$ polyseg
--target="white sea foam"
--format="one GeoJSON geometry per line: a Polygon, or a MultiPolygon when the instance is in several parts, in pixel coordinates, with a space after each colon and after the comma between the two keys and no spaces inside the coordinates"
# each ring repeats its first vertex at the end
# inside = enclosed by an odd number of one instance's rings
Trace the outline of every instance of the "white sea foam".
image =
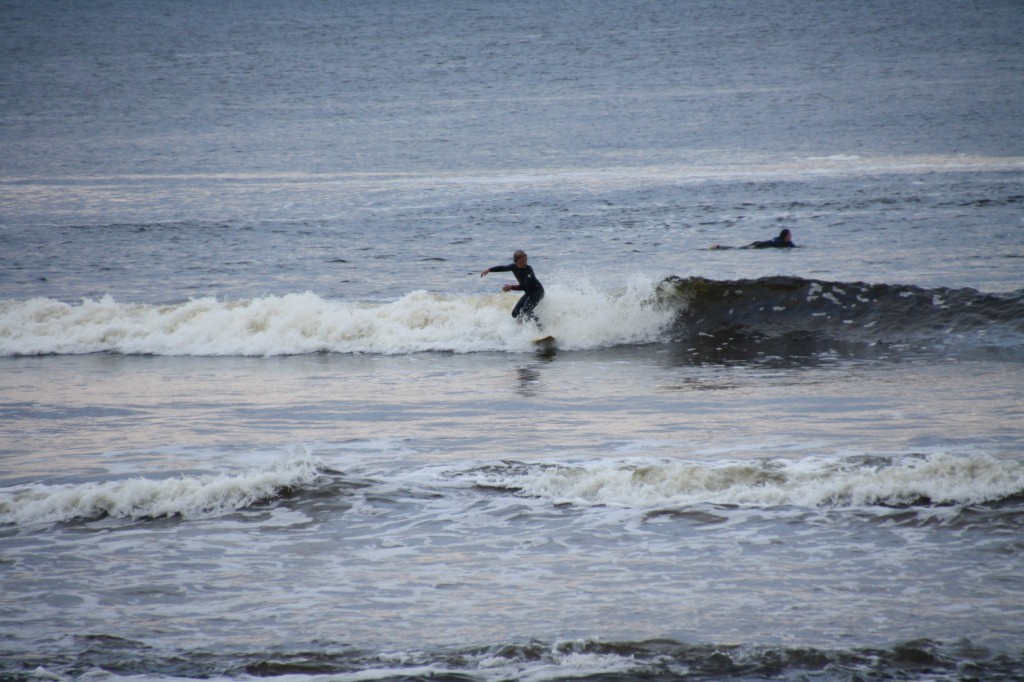
{"type": "MultiPolygon", "coordinates": [[[[475,352],[486,351],[524,352],[533,350],[530,340],[538,333],[532,325],[519,325],[508,315],[515,298],[506,294],[479,296],[438,295],[416,290],[392,302],[371,304],[325,300],[310,292],[232,302],[203,298],[169,306],[121,303],[108,296],[73,305],[51,299],[9,300],[0,302],[0,355],[77,354],[104,352],[132,354],[218,356],[232,355],[265,356],[325,352],[398,354],[429,351],[475,352]]],[[[618,291],[601,291],[584,283],[575,288],[552,286],[539,310],[545,322],[545,332],[558,335],[561,348],[579,349],[655,340],[670,318],[670,313],[650,305],[653,283],[635,281],[618,291]]]]}
{"type": "Polygon", "coordinates": [[[646,508],[707,503],[761,506],[792,505],[811,507],[897,506],[928,501],[934,504],[973,504],[998,500],[1024,492],[1024,462],[995,459],[984,455],[962,456],[940,455],[895,459],[866,459],[733,462],[724,464],[673,460],[604,460],[572,466],[542,467],[495,477],[491,473],[485,483],[520,490],[522,494],[582,505],[611,505],[646,508]]]}
{"type": "Polygon", "coordinates": [[[104,517],[135,519],[179,516],[189,518],[214,515],[244,508],[256,502],[269,499],[285,489],[311,485],[321,476],[319,464],[307,454],[290,456],[277,464],[249,472],[161,479],[134,478],[125,480],[56,485],[34,484],[0,490],[0,524],[27,525],[37,523],[53,523],[104,517]]]}

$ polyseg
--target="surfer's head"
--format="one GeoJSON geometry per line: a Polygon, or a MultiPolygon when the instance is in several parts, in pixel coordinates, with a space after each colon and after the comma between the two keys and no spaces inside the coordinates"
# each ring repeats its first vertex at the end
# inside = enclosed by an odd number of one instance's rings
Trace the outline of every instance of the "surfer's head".
{"type": "Polygon", "coordinates": [[[528,257],[525,251],[521,250],[516,250],[513,255],[513,261],[517,266],[522,267],[526,265],[528,257]]]}
{"type": "Polygon", "coordinates": [[[782,242],[787,243],[792,241],[791,232],[789,229],[782,229],[779,235],[779,238],[782,242]]]}

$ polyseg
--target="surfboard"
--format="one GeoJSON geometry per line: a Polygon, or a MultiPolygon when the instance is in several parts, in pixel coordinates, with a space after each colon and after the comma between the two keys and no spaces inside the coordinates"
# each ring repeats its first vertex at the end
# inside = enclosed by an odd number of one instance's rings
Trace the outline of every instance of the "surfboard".
{"type": "Polygon", "coordinates": [[[544,337],[538,338],[533,340],[533,343],[540,352],[555,350],[556,346],[556,340],[554,336],[549,335],[544,337]]]}

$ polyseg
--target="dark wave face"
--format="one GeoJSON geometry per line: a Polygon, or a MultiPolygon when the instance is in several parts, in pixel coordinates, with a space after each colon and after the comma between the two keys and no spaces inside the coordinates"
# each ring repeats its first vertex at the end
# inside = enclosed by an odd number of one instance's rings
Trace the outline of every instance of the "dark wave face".
{"type": "Polygon", "coordinates": [[[679,306],[673,336],[696,362],[747,361],[760,358],[797,358],[835,354],[858,357],[881,357],[920,354],[1024,361],[1024,291],[1001,294],[982,293],[973,289],[923,288],[906,285],[833,282],[783,276],[723,281],[694,277],[670,277],[657,287],[661,304],[679,306]]]}
{"type": "MultiPolygon", "coordinates": [[[[295,680],[331,679],[388,682],[419,680],[482,682],[515,679],[615,682],[641,679],[666,682],[681,680],[890,680],[923,679],[945,680],[976,679],[998,681],[1019,679],[1020,661],[965,641],[946,646],[929,640],[912,640],[886,648],[828,649],[769,646],[753,647],[724,644],[691,644],[670,640],[607,642],[584,640],[500,644],[456,650],[406,652],[399,656],[374,654],[347,645],[318,642],[315,646],[254,651],[208,651],[162,657],[141,642],[100,635],[76,637],[82,650],[71,667],[72,675],[100,669],[116,679],[160,669],[160,679],[177,678],[243,677],[274,678],[285,675],[295,680]]],[[[28,673],[12,679],[33,679],[28,673]]]]}

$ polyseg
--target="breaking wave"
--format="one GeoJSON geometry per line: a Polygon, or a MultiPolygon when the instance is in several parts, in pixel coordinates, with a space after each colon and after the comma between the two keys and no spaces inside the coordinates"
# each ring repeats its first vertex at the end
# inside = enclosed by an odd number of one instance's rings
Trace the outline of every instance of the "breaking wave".
{"type": "Polygon", "coordinates": [[[902,507],[913,505],[964,505],[996,502],[1024,494],[1024,463],[981,455],[957,456],[941,454],[928,456],[872,457],[801,461],[763,460],[714,464],[683,460],[600,460],[572,465],[510,465],[479,472],[478,485],[513,491],[524,496],[548,499],[554,504],[603,505],[648,509],[711,504],[715,505],[829,507],[833,508],[902,507]]]}
{"type": "MultiPolygon", "coordinates": [[[[227,302],[208,297],[170,305],[120,303],[109,296],[73,305],[52,299],[0,302],[0,355],[79,354],[101,352],[132,354],[217,356],[274,356],[322,352],[398,354],[437,351],[462,353],[491,351],[530,352],[538,330],[531,324],[517,324],[509,314],[515,298],[507,295],[469,296],[442,295],[417,290],[389,303],[359,303],[325,300],[310,292],[227,302]]],[[[656,340],[671,321],[670,313],[652,306],[653,282],[638,281],[622,290],[607,293],[583,284],[574,288],[552,288],[538,311],[546,322],[545,333],[558,335],[565,349],[595,348],[656,340]]]]}
{"type": "MultiPolygon", "coordinates": [[[[967,289],[927,289],[906,285],[831,282],[783,276],[746,280],[717,280],[671,277],[656,282],[638,276],[618,290],[600,289],[587,282],[552,286],[538,309],[546,334],[556,335],[560,350],[591,350],[636,344],[674,343],[689,360],[700,362],[743,360],[767,356],[805,357],[830,353],[879,355],[910,350],[969,356],[978,352],[1020,359],[1024,349],[1024,291],[996,294],[967,289]]],[[[310,292],[233,301],[204,298],[166,305],[123,303],[106,296],[73,304],[45,298],[0,301],[0,356],[96,353],[201,356],[275,356],[323,352],[397,354],[424,352],[531,352],[538,329],[532,324],[518,324],[508,315],[515,298],[505,295],[470,296],[413,291],[392,302],[360,303],[324,299],[310,292]]]]}
{"type": "Polygon", "coordinates": [[[0,489],[0,524],[22,525],[92,520],[106,517],[135,520],[176,517],[189,518],[212,516],[243,509],[257,503],[273,500],[288,492],[314,485],[322,475],[319,464],[307,455],[290,457],[275,465],[254,471],[231,474],[182,476],[163,479],[144,478],[59,485],[33,484],[0,489]]]}

